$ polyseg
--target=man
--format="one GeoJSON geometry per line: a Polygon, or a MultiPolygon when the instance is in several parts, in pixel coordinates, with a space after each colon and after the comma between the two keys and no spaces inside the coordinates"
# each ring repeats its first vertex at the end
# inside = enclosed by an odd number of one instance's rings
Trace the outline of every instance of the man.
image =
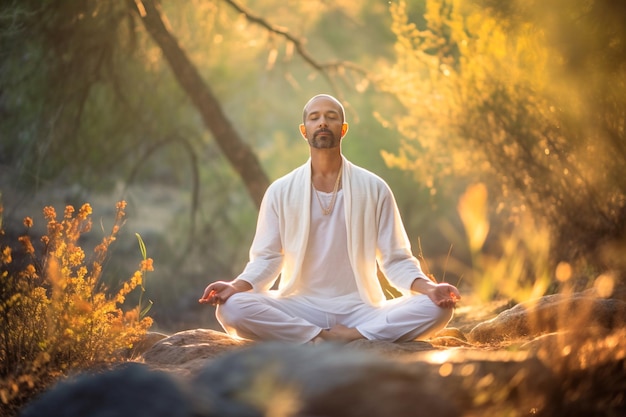
{"type": "Polygon", "coordinates": [[[254,340],[275,340],[302,343],[324,341],[347,342],[363,338],[372,340],[405,341],[429,337],[448,323],[460,294],[456,287],[446,283],[436,284],[423,273],[417,260],[412,254],[393,194],[385,182],[374,174],[352,164],[341,153],[341,141],[348,130],[343,105],[334,97],[322,94],[314,97],[305,105],[300,131],[310,148],[310,159],[303,165],[270,185],[261,204],[255,237],[250,250],[250,260],[242,273],[232,282],[217,281],[207,286],[200,302],[218,306],[215,314],[223,328],[231,335],[254,340]],[[377,264],[392,284],[402,292],[404,296],[386,301],[377,277],[377,264]],[[269,290],[280,276],[278,290],[269,290]]]}

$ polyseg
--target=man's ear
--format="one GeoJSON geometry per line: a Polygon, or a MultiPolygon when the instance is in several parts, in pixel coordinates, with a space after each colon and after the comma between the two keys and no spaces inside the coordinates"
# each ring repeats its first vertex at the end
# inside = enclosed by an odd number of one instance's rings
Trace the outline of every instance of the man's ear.
{"type": "Polygon", "coordinates": [[[349,127],[348,123],[343,123],[341,133],[341,137],[343,138],[346,134],[348,131],[349,127]]]}
{"type": "Polygon", "coordinates": [[[300,132],[304,139],[307,139],[306,130],[306,128],[304,124],[300,124],[299,126],[300,132]]]}

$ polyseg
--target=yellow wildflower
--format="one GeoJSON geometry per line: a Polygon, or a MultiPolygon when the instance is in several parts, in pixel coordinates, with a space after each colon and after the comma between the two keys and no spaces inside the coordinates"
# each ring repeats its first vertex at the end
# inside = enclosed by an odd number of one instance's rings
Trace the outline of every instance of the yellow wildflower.
{"type": "Polygon", "coordinates": [[[26,268],[19,274],[23,277],[37,278],[36,270],[34,266],[31,264],[30,264],[26,266],[26,268]]]}
{"type": "Polygon", "coordinates": [[[43,212],[44,218],[49,221],[55,220],[56,218],[56,212],[53,206],[46,206],[45,208],[44,206],[43,212]]]}
{"type": "Polygon", "coordinates": [[[81,207],[77,216],[78,220],[85,220],[88,216],[92,214],[92,208],[89,203],[84,203],[81,207]]]}
{"type": "Polygon", "coordinates": [[[8,264],[12,262],[11,252],[11,248],[8,246],[7,246],[2,250],[1,259],[3,264],[8,264]]]}
{"type": "Polygon", "coordinates": [[[70,266],[77,266],[81,265],[83,260],[84,260],[84,253],[81,247],[75,246],[71,245],[73,246],[68,247],[67,250],[67,256],[68,262],[70,266]]]}
{"type": "Polygon", "coordinates": [[[24,249],[25,252],[30,255],[33,255],[35,252],[34,248],[29,237],[29,236],[24,235],[26,236],[21,236],[17,239],[22,245],[24,249]]]}
{"type": "Polygon", "coordinates": [[[68,205],[65,207],[64,218],[69,219],[71,219],[73,214],[75,210],[73,206],[69,205],[68,205]]]}
{"type": "Polygon", "coordinates": [[[143,280],[143,278],[141,272],[137,271],[136,270],[131,278],[129,288],[131,290],[142,284],[143,280]]]}
{"type": "Polygon", "coordinates": [[[148,258],[146,259],[141,261],[140,265],[140,269],[143,273],[144,272],[154,271],[153,264],[153,260],[152,258],[148,258]]]}
{"type": "Polygon", "coordinates": [[[26,226],[24,227],[31,228],[33,226],[33,222],[32,218],[27,216],[27,217],[24,218],[23,223],[26,226]]]}

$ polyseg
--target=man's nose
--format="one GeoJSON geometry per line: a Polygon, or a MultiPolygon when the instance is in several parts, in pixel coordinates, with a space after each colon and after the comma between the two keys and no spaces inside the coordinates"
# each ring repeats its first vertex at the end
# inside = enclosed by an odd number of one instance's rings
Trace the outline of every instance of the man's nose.
{"type": "Polygon", "coordinates": [[[319,122],[320,127],[327,127],[328,125],[326,120],[324,116],[320,117],[319,122]]]}

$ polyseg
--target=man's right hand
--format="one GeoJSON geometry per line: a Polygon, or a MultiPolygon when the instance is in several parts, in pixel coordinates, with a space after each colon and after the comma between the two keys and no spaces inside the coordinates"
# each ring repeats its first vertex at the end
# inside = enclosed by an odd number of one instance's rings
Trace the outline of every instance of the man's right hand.
{"type": "Polygon", "coordinates": [[[222,304],[235,293],[248,291],[252,289],[251,285],[245,281],[236,281],[232,282],[218,281],[210,284],[206,287],[202,296],[199,300],[200,303],[213,305],[222,304]]]}

